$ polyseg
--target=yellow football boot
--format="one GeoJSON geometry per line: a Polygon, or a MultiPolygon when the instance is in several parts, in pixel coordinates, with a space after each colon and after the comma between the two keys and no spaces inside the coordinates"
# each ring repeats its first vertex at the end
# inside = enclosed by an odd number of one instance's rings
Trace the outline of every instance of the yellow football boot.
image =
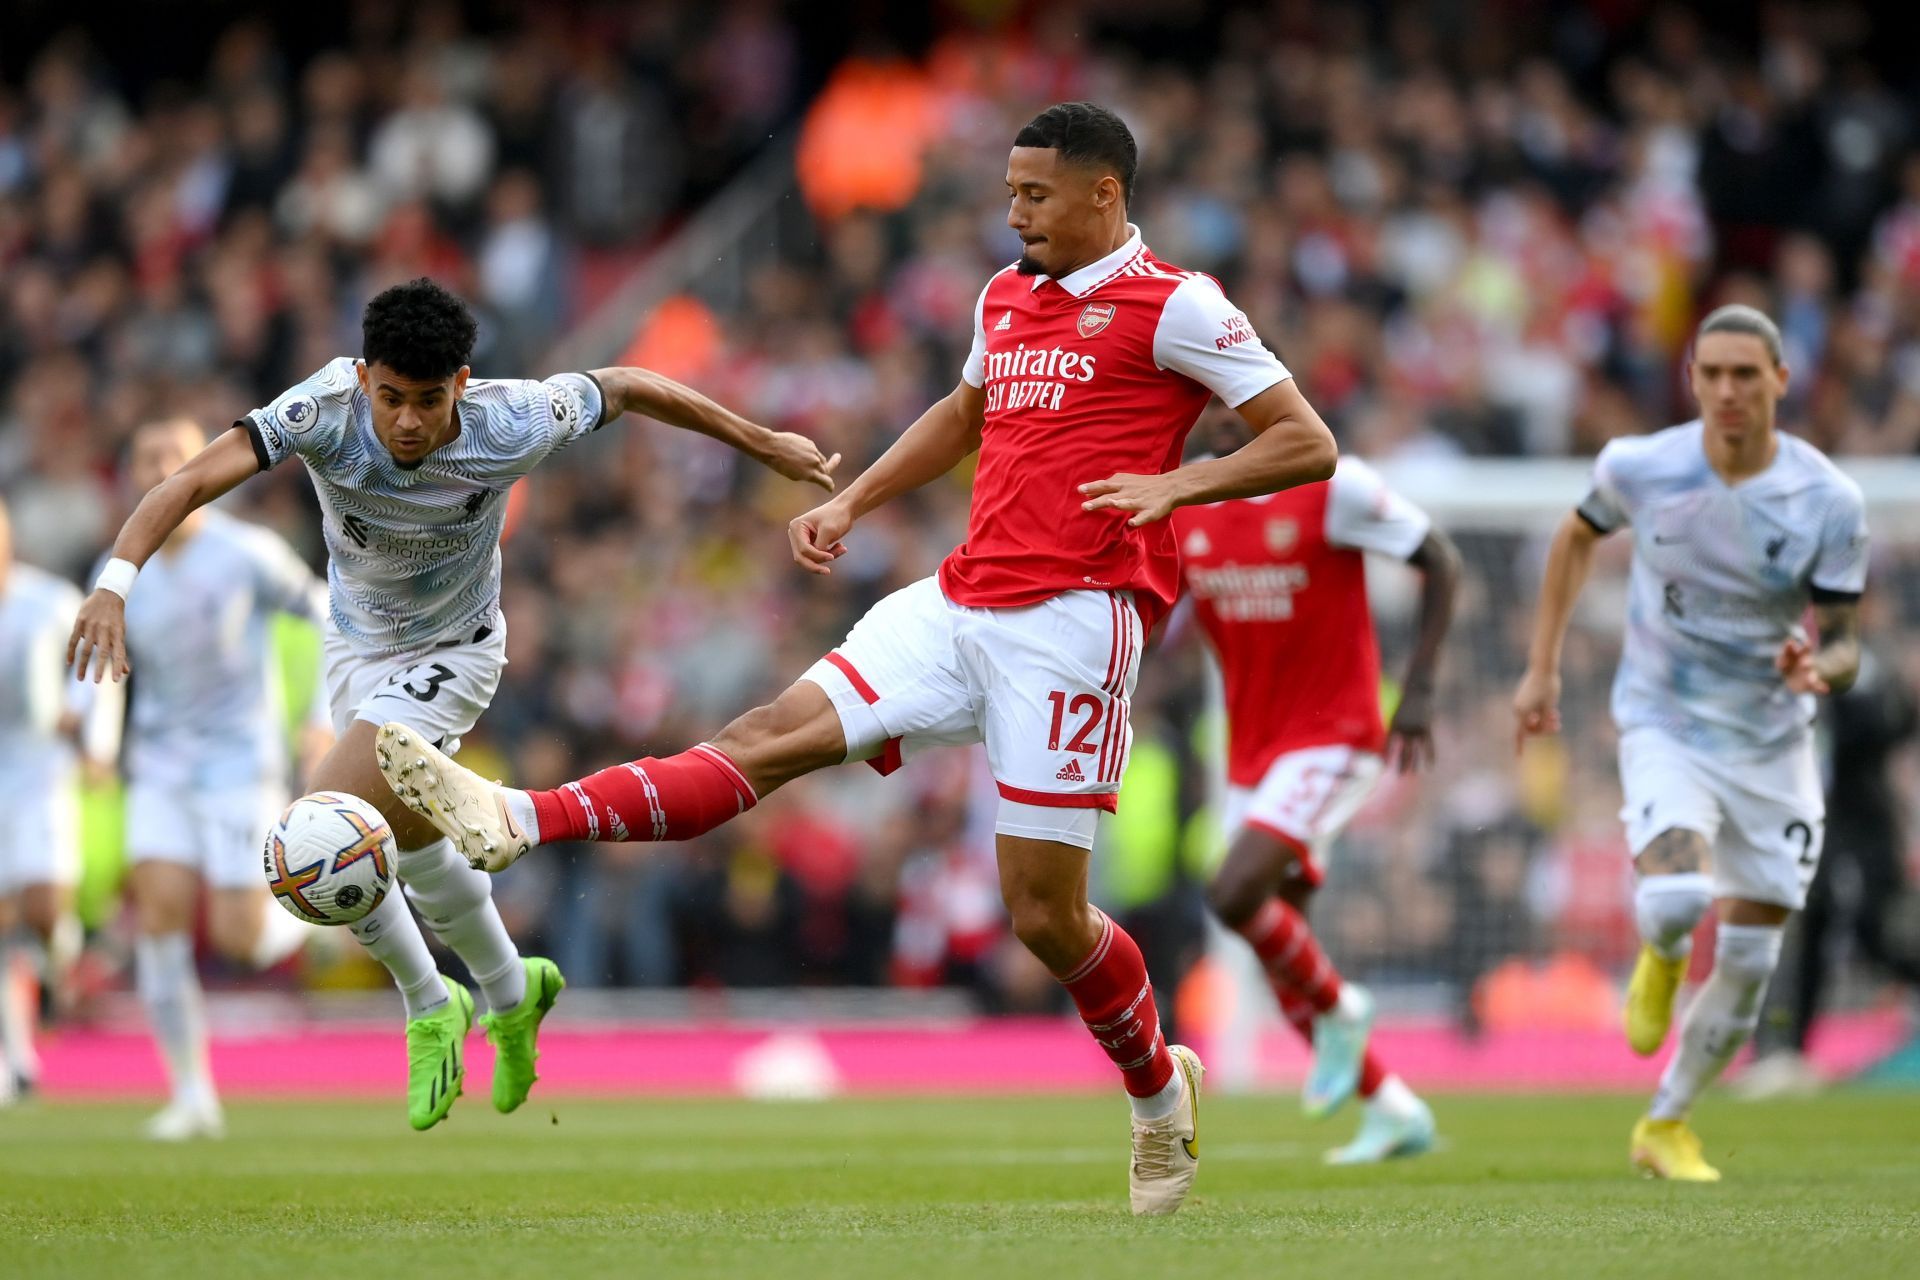
{"type": "Polygon", "coordinates": [[[1676,1181],[1717,1183],[1723,1175],[1704,1160],[1700,1140],[1683,1120],[1658,1120],[1644,1116],[1633,1129],[1630,1156],[1632,1164],[1650,1176],[1676,1181]]]}
{"type": "Polygon", "coordinates": [[[1628,1041],[1635,1054],[1649,1057],[1658,1051],[1666,1038],[1671,1024],[1676,994],[1687,967],[1688,956],[1668,960],[1650,945],[1643,944],[1629,983],[1624,1009],[1624,1023],[1628,1041]]]}

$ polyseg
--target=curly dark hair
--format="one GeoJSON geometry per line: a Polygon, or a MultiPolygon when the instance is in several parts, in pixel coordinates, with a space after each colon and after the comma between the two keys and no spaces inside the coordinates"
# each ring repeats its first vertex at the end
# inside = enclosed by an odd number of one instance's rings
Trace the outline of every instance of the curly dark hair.
{"type": "Polygon", "coordinates": [[[1138,164],[1136,141],[1123,121],[1110,110],[1088,101],[1054,104],[1029,121],[1016,136],[1014,146],[1058,149],[1061,160],[1075,165],[1107,169],[1119,179],[1125,201],[1131,203],[1138,164]]]}
{"type": "Polygon", "coordinates": [[[363,358],[367,364],[382,363],[404,378],[428,381],[448,379],[469,363],[478,328],[471,312],[461,299],[425,276],[385,289],[368,303],[363,314],[363,358]]]}

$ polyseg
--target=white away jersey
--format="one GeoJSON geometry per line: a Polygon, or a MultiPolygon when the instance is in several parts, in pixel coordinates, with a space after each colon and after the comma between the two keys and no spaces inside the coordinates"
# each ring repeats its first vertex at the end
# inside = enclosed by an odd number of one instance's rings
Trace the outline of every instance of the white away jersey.
{"type": "Polygon", "coordinates": [[[355,359],[337,358],[274,402],[235,424],[249,431],[263,471],[296,454],[306,464],[323,508],[333,620],[348,643],[362,652],[397,653],[457,637],[487,623],[497,611],[500,575],[499,545],[508,488],[550,454],[600,426],[605,408],[601,388],[588,374],[560,374],[544,381],[472,379],[455,408],[460,428],[458,436],[411,469],[398,465],[374,433],[369,399],[359,386],[355,359]]]}
{"type": "Polygon", "coordinates": [[[327,612],[324,589],[289,545],[273,532],[208,508],[203,526],[179,547],[163,549],[148,559],[126,602],[127,643],[134,672],[126,747],[126,773],[136,782],[198,789],[284,782],[287,751],[284,710],[269,643],[268,623],[273,613],[289,613],[319,622],[327,612]]]}
{"type": "Polygon", "coordinates": [[[1635,531],[1628,622],[1611,707],[1620,730],[1654,727],[1702,750],[1752,758],[1773,753],[1799,740],[1811,723],[1814,700],[1789,692],[1773,665],[1779,648],[1798,628],[1811,599],[1856,597],[1864,588],[1868,545],[1863,499],[1858,487],[1813,446],[1783,432],[1771,467],[1731,487],[1708,464],[1700,421],[1646,436],[1616,439],[1596,459],[1594,490],[1578,510],[1602,533],[1630,523],[1635,531]]]}
{"type": "Polygon", "coordinates": [[[4,587],[0,587],[0,794],[33,794],[62,785],[72,771],[73,751],[54,731],[65,702],[65,648],[82,599],[78,589],[64,579],[17,561],[8,568],[4,587]]]}

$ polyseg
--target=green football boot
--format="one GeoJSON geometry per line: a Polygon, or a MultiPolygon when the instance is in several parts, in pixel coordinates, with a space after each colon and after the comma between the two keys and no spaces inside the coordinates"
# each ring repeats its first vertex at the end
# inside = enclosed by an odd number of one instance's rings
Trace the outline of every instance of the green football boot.
{"type": "Polygon", "coordinates": [[[445,1118],[462,1090],[464,1075],[463,1041],[474,1021],[474,1003],[466,988],[441,974],[449,995],[449,1002],[425,1015],[409,1020],[407,1027],[408,1067],[408,1116],[413,1129],[426,1130],[445,1118]]]}
{"type": "Polygon", "coordinates": [[[479,1019],[496,1051],[492,1101],[497,1111],[510,1114],[525,1101],[538,1076],[535,1067],[538,1056],[536,1041],[539,1026],[567,983],[554,962],[541,957],[525,957],[526,993],[516,1006],[484,1015],[479,1019]]]}

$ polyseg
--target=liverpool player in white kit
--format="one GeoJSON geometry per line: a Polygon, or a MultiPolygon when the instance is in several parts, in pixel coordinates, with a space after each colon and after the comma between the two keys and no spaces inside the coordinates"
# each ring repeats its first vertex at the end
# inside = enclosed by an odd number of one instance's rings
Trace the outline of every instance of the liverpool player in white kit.
{"type": "MultiPolygon", "coordinates": [[[[132,685],[123,763],[128,782],[127,845],[139,934],[135,942],[136,985],[170,1077],[171,1102],[147,1123],[147,1135],[163,1141],[222,1134],[223,1118],[208,1060],[206,1026],[192,938],[199,904],[207,903],[207,937],[213,948],[235,962],[266,969],[297,950],[312,929],[273,904],[261,873],[261,835],[287,801],[288,740],[267,627],[280,612],[321,624],[327,613],[326,588],[278,534],[205,507],[186,516],[147,565],[126,602],[126,643],[142,677],[132,685]]],[[[136,493],[150,492],[206,446],[206,435],[194,421],[175,418],[144,425],[132,438],[126,475],[136,493]]],[[[113,757],[112,735],[100,734],[89,747],[113,757]]]]}
{"type": "Polygon", "coordinates": [[[1638,873],[1635,913],[1644,944],[1628,992],[1624,1023],[1634,1051],[1651,1056],[1665,1040],[1695,927],[1717,900],[1719,925],[1712,973],[1692,1004],[1647,1116],[1636,1125],[1629,1148],[1633,1163],[1654,1176],[1691,1181],[1718,1181],[1687,1121],[1691,1105],[1751,1035],[1781,949],[1783,926],[1803,901],[1820,857],[1825,808],[1811,730],[1814,696],[1848,688],[1858,670],[1857,606],[1866,575],[1867,533],[1860,490],[1810,444],[1775,431],[1775,410],[1788,385],[1780,335],[1771,320],[1750,307],[1728,305],[1707,316],[1697,335],[1688,375],[1702,418],[1652,435],[1614,440],[1598,456],[1592,493],[1560,526],[1547,566],[1528,668],[1515,698],[1518,738],[1558,730],[1559,656],[1571,612],[1599,538],[1631,524],[1634,540],[1626,637],[1613,692],[1627,833],[1638,873]],[[1810,644],[1800,624],[1811,602],[1818,639],[1810,644]]]}
{"type": "Polygon", "coordinates": [[[848,760],[866,760],[885,773],[920,746],[984,741],[1002,801],[995,829],[1002,890],[1016,936],[1065,984],[1089,1030],[1118,1067],[1133,1105],[1132,1209],[1169,1214],[1184,1200],[1197,1166],[1198,1058],[1163,1041],[1145,966],[1135,942],[1087,900],[1088,859],[1099,811],[1114,809],[1129,747],[1128,705],[1145,634],[1175,597],[1179,562],[1166,516],[1177,506],[1274,491],[1329,476],[1337,456],[1331,436],[1289,376],[1211,279],[1159,263],[1125,219],[1137,153],[1119,118],[1089,103],[1050,107],[1018,134],[1008,164],[1009,222],[1027,249],[988,283],[977,305],[973,346],[958,384],[841,495],[790,524],[791,551],[801,567],[827,574],[858,518],[980,452],[967,539],[932,577],[882,599],[835,649],[780,696],[682,755],[623,764],[549,793],[499,790],[443,758],[402,725],[382,730],[383,770],[404,800],[432,817],[476,863],[497,870],[537,842],[577,839],[686,839],[719,824],[795,777],[848,760]],[[1183,440],[1213,394],[1238,410],[1257,437],[1231,456],[1180,468],[1183,440]]]}
{"type": "Polygon", "coordinates": [[[0,827],[0,1106],[37,1082],[39,1065],[32,1039],[30,1012],[13,985],[16,932],[23,924],[37,945],[17,949],[36,958],[43,981],[55,982],[78,948],[79,926],[71,910],[79,863],[76,756],[69,739],[73,709],[61,686],[60,644],[80,604],[79,592],[66,579],[12,559],[11,526],[6,506],[0,502],[0,805],[6,816],[0,827]]]}
{"type": "MultiPolygon", "coordinates": [[[[375,727],[396,719],[452,751],[490,702],[505,662],[498,545],[509,487],[547,456],[630,410],[723,440],[787,476],[831,487],[832,465],[810,441],[749,423],[687,388],[645,370],[621,368],[557,375],[544,381],[468,380],[476,324],[460,299],[422,278],[384,291],[365,308],[362,359],[338,358],[264,409],[256,410],[147,494],[128,520],[75,627],[68,657],[81,673],[126,675],[126,600],[140,568],[191,513],[263,470],[298,455],[321,501],[329,560],[328,685],[337,743],[308,780],[315,789],[345,791],[377,805],[393,825],[406,897],[474,975],[491,1010],[482,1021],[497,1050],[492,1102],[502,1112],[518,1108],[535,1080],[536,1029],[564,983],[550,960],[519,957],[491,899],[489,881],[395,799],[373,764],[375,727]]],[[[401,895],[391,894],[352,932],[392,973],[407,1005],[410,1124],[423,1130],[444,1118],[461,1089],[463,1040],[472,1022],[473,999],[463,986],[441,976],[401,895]]]]}
{"type": "Polygon", "coordinates": [[[1357,1090],[1365,1105],[1362,1129],[1353,1142],[1326,1154],[1330,1163],[1366,1163],[1423,1153],[1435,1142],[1432,1113],[1368,1046],[1373,1010],[1371,996],[1339,975],[1306,921],[1307,904],[1323,879],[1326,853],[1378,783],[1390,751],[1406,773],[1430,760],[1434,677],[1459,578],[1459,556],[1450,539],[1365,463],[1346,456],[1330,481],[1269,495],[1180,509],[1173,514],[1186,590],[1222,673],[1228,721],[1227,857],[1207,889],[1213,912],[1253,947],[1287,1021],[1313,1045],[1313,1065],[1303,1089],[1303,1108],[1314,1118],[1329,1115],[1357,1090]],[[1414,565],[1424,581],[1418,632],[1391,727],[1381,723],[1380,658],[1365,584],[1367,551],[1414,565]]]}

